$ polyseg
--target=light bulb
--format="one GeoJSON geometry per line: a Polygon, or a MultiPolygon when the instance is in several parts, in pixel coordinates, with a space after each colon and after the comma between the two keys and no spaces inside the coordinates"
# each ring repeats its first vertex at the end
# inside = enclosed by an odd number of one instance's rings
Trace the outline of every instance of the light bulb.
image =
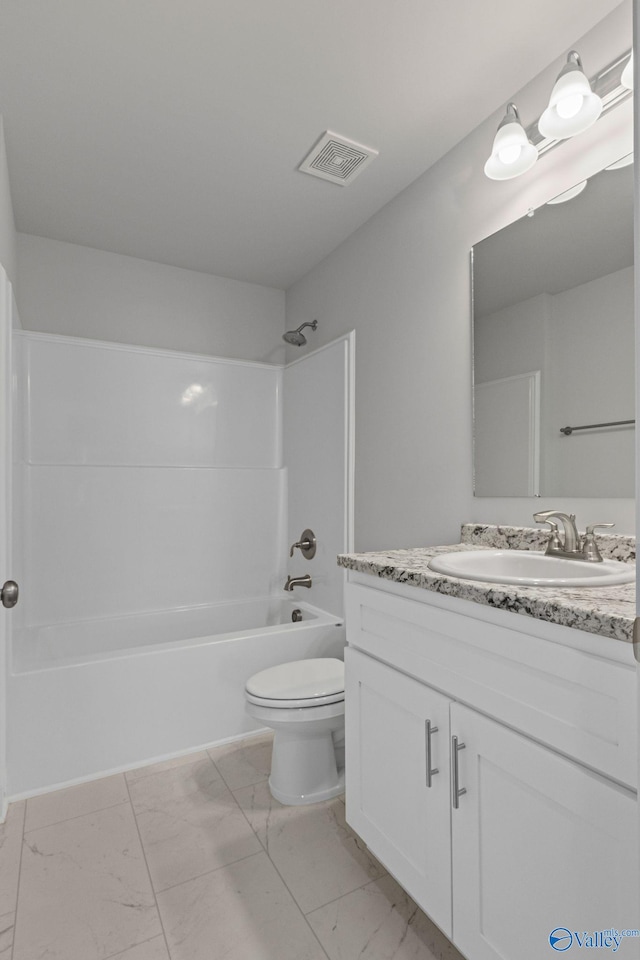
{"type": "Polygon", "coordinates": [[[556,105],[556,110],[559,116],[564,119],[569,119],[574,117],[581,111],[584,101],[584,97],[580,94],[574,94],[561,99],[556,105]]]}
{"type": "Polygon", "coordinates": [[[567,62],[558,77],[552,91],[548,105],[538,121],[538,130],[542,137],[552,140],[559,140],[574,136],[588,129],[599,117],[603,107],[602,99],[592,91],[590,83],[583,71],[579,55],[575,50],[568,54],[567,62]]]}
{"type": "Polygon", "coordinates": [[[498,151],[498,155],[499,159],[503,164],[508,165],[517,161],[522,151],[522,147],[518,144],[509,145],[504,147],[498,151]]]}
{"type": "Polygon", "coordinates": [[[527,171],[535,163],[538,153],[537,148],[528,141],[526,133],[520,122],[515,104],[510,103],[500,124],[493,143],[491,155],[485,164],[484,171],[487,177],[494,180],[504,180],[513,178],[527,171]]]}

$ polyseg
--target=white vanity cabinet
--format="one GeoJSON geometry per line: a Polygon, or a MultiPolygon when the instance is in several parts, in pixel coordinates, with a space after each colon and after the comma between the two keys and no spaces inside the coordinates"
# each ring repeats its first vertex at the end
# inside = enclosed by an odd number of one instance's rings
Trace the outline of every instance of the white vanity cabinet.
{"type": "Polygon", "coordinates": [[[347,649],[345,653],[346,683],[345,708],[348,712],[348,757],[347,819],[376,855],[447,935],[451,937],[451,854],[449,824],[450,793],[449,788],[449,700],[433,689],[355,650],[347,649]]]}
{"type": "MultiPolygon", "coordinates": [[[[535,960],[556,954],[548,938],[559,926],[582,936],[613,929],[640,928],[636,796],[635,672],[632,651],[625,644],[485,608],[473,617],[477,605],[424,594],[424,599],[408,599],[406,592],[423,593],[415,588],[372,588],[359,581],[347,585],[346,718],[347,776],[347,820],[388,869],[469,960],[535,960]]],[[[628,960],[640,958],[640,938],[623,940],[617,955],[628,960]]]]}

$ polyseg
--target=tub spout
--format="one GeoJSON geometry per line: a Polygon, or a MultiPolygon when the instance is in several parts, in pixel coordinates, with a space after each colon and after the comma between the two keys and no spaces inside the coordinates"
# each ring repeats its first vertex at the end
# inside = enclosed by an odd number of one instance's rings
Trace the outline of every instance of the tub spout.
{"type": "Polygon", "coordinates": [[[293,577],[288,576],[287,580],[284,586],[285,591],[291,592],[295,586],[303,586],[309,589],[312,585],[311,575],[307,574],[300,577],[293,577]]]}

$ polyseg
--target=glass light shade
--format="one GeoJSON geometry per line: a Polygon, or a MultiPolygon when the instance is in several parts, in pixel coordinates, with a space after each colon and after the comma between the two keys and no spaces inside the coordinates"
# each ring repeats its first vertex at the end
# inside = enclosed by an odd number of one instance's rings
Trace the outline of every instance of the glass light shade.
{"type": "Polygon", "coordinates": [[[573,64],[563,71],[554,86],[547,109],[543,113],[538,123],[538,129],[545,138],[558,140],[571,137],[588,129],[599,118],[603,106],[601,98],[593,93],[587,78],[577,65],[573,64]]]}
{"type": "Polygon", "coordinates": [[[502,123],[497,132],[494,141],[491,154],[484,167],[484,172],[488,178],[496,180],[505,180],[518,176],[530,169],[537,160],[538,152],[536,147],[529,142],[522,126],[517,120],[510,120],[502,123]]]}
{"type": "Polygon", "coordinates": [[[563,203],[572,199],[580,194],[584,190],[587,185],[587,180],[584,180],[548,201],[547,200],[547,205],[553,205],[563,203]]]}
{"type": "Polygon", "coordinates": [[[634,71],[633,62],[634,58],[632,51],[630,58],[623,71],[621,77],[621,85],[630,90],[633,90],[634,86],[634,71]]]}
{"type": "Polygon", "coordinates": [[[614,171],[625,167],[631,165],[634,161],[634,153],[632,152],[623,157],[604,168],[606,172],[607,171],[614,171]]]}

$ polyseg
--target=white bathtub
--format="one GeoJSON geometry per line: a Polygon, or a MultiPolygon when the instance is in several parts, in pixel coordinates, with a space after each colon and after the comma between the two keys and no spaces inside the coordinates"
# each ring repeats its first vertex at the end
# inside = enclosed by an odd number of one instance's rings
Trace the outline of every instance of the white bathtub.
{"type": "Polygon", "coordinates": [[[308,604],[294,600],[256,598],[250,600],[107,619],[30,627],[15,631],[8,691],[10,726],[8,733],[10,797],[16,797],[114,772],[238,737],[257,727],[244,709],[244,682],[254,672],[285,661],[318,656],[342,656],[345,640],[344,626],[340,620],[308,604]],[[302,622],[291,622],[294,609],[302,611],[302,622]]]}

